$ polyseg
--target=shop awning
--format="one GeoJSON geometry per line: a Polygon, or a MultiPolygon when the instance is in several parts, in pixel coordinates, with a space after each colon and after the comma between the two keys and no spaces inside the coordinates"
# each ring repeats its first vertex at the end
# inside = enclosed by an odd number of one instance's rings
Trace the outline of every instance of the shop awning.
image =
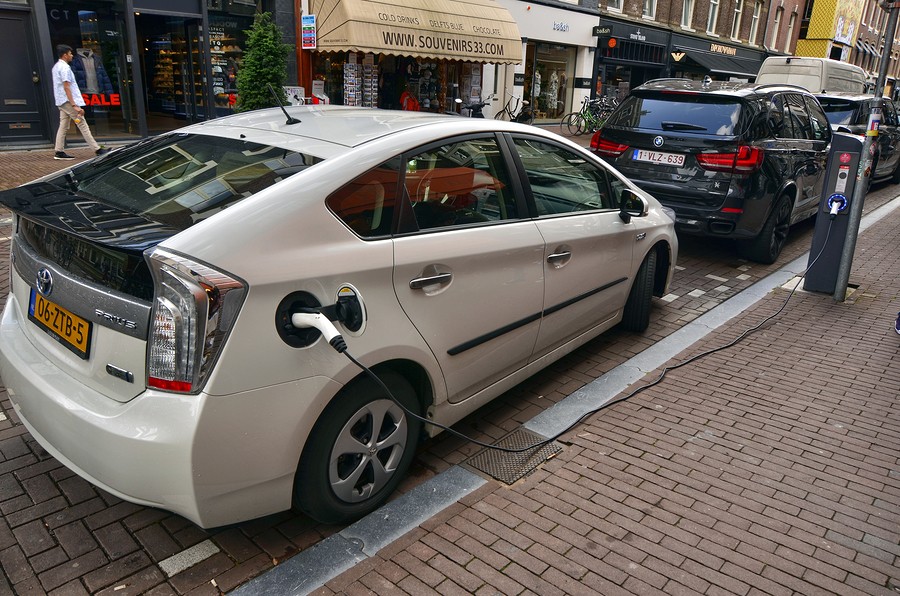
{"type": "Polygon", "coordinates": [[[713,73],[723,74],[741,77],[755,77],[759,69],[760,63],[756,61],[742,58],[695,51],[687,51],[687,56],[693,61],[713,73]]]}
{"type": "Polygon", "coordinates": [[[447,59],[486,63],[520,63],[522,59],[522,42],[517,25],[508,11],[492,0],[309,0],[309,13],[316,16],[317,51],[356,51],[436,59],[447,59]]]}

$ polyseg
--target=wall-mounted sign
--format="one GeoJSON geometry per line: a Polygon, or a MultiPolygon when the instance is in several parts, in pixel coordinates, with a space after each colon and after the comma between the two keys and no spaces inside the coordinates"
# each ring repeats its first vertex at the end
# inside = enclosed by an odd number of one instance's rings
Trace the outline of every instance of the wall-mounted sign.
{"type": "Polygon", "coordinates": [[[612,29],[607,26],[594,26],[592,29],[592,36],[610,35],[612,29]]]}
{"type": "Polygon", "coordinates": [[[567,22],[563,22],[553,21],[553,31],[567,32],[570,30],[570,26],[567,22]]]}
{"type": "Polygon", "coordinates": [[[302,49],[316,49],[317,45],[316,32],[316,15],[313,14],[301,15],[301,45],[302,49]]]}
{"type": "Polygon", "coordinates": [[[525,82],[525,77],[524,73],[515,73],[514,76],[514,86],[524,86],[525,82]]]}
{"type": "Polygon", "coordinates": [[[676,62],[680,62],[685,57],[686,53],[684,52],[672,52],[671,55],[672,59],[676,62]]]}
{"type": "Polygon", "coordinates": [[[723,54],[732,56],[736,56],[737,52],[737,49],[733,47],[720,44],[712,43],[710,46],[710,50],[711,52],[723,54]]]}
{"type": "Polygon", "coordinates": [[[592,82],[591,78],[576,77],[574,80],[574,88],[579,89],[592,89],[592,82]]]}

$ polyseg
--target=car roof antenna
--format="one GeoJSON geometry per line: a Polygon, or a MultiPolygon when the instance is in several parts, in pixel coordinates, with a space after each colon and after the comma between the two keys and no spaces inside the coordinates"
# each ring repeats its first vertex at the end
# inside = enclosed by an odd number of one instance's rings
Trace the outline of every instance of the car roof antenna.
{"type": "Polygon", "coordinates": [[[286,109],[278,95],[270,83],[267,83],[267,86],[271,92],[276,102],[283,112],[287,119],[286,122],[287,125],[291,125],[296,124],[302,122],[298,119],[294,118],[289,115],[286,109]]]}

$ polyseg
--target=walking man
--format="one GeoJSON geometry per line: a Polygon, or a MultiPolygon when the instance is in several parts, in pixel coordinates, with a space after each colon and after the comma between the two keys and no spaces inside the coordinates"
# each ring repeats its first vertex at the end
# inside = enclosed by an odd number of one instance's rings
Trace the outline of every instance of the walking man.
{"type": "Polygon", "coordinates": [[[52,80],[54,92],[54,99],[60,114],[60,122],[55,141],[55,152],[54,159],[61,160],[72,160],[76,158],[64,152],[66,137],[71,121],[75,122],[84,139],[96,155],[103,155],[109,151],[100,146],[93,137],[84,116],[85,112],[83,108],[85,102],[75,79],[74,74],[69,64],[74,58],[73,49],[67,45],[61,44],[56,47],[59,60],[52,69],[52,80]]]}

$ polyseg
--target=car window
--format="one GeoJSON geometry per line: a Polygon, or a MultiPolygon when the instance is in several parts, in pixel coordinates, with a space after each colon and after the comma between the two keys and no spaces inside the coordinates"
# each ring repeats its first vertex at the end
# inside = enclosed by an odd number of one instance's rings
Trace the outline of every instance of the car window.
{"type": "Polygon", "coordinates": [[[366,238],[386,235],[390,233],[397,200],[402,160],[398,157],[364,173],[331,194],[326,200],[327,207],[352,230],[359,235],[366,238]]]}
{"type": "Polygon", "coordinates": [[[123,209],[183,229],[269,186],[321,161],[318,157],[242,140],[182,133],[164,135],[121,149],[100,160],[85,165],[77,174],[77,192],[83,195],[101,197],[103,202],[123,209]]]}
{"type": "MultiPolygon", "coordinates": [[[[836,98],[819,98],[819,102],[827,117],[830,123],[834,125],[849,125],[860,124],[860,120],[859,116],[862,111],[859,103],[848,99],[836,98]]],[[[866,124],[865,120],[862,124],[866,124]]]]}
{"type": "Polygon", "coordinates": [[[809,116],[807,112],[803,96],[795,94],[786,94],[787,111],[786,115],[790,118],[793,129],[793,137],[797,139],[814,139],[809,116]]]}
{"type": "Polygon", "coordinates": [[[737,99],[722,97],[712,97],[684,94],[672,94],[662,97],[646,97],[633,95],[627,98],[622,104],[609,118],[606,125],[613,126],[690,134],[729,136],[735,135],[740,128],[738,124],[741,117],[741,104],[737,99]]]}
{"type": "Polygon", "coordinates": [[[519,218],[515,194],[510,184],[510,177],[502,154],[494,136],[482,138],[468,139],[444,144],[413,154],[406,162],[403,186],[410,201],[417,225],[420,230],[450,226],[457,226],[519,218]]]}
{"type": "Polygon", "coordinates": [[[827,141],[830,137],[830,125],[827,117],[819,105],[812,97],[804,96],[804,98],[809,116],[812,133],[812,138],[815,140],[827,141]]]}
{"type": "Polygon", "coordinates": [[[602,209],[618,209],[620,193],[624,185],[605,169],[589,161],[570,149],[533,139],[515,138],[514,145],[524,168],[531,188],[538,216],[602,209]]]}

